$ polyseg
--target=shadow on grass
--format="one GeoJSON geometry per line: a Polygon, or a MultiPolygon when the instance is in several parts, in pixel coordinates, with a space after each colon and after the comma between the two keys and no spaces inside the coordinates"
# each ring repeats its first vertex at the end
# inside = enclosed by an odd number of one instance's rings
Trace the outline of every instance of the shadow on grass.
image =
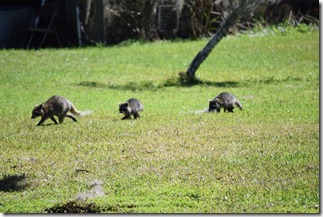
{"type": "Polygon", "coordinates": [[[75,85],[80,86],[92,88],[102,88],[111,89],[122,90],[141,91],[148,91],[146,90],[154,91],[161,90],[159,89],[170,87],[186,87],[201,86],[205,86],[226,87],[237,87],[239,86],[238,82],[232,81],[221,82],[205,81],[200,81],[196,84],[182,84],[174,82],[168,80],[160,84],[154,84],[154,83],[150,81],[142,82],[129,82],[123,85],[111,84],[107,84],[102,82],[88,81],[84,81],[77,84],[75,85]]]}
{"type": "Polygon", "coordinates": [[[68,124],[72,124],[76,122],[74,121],[73,121],[69,118],[65,118],[63,123],[59,124],[61,123],[56,124],[49,119],[44,122],[43,124],[39,125],[35,125],[35,127],[44,127],[55,126],[59,126],[65,124],[65,125],[68,124]]]}
{"type": "Polygon", "coordinates": [[[112,205],[114,206],[102,207],[95,204],[97,203],[91,202],[93,203],[88,203],[84,201],[70,201],[64,204],[59,204],[55,205],[51,208],[45,209],[45,212],[50,213],[108,213],[115,212],[119,213],[124,212],[125,208],[130,213],[132,209],[136,207],[136,205],[131,204],[127,205],[123,205],[123,206],[118,204],[112,205]]]}
{"type": "Polygon", "coordinates": [[[64,204],[59,204],[47,209],[45,209],[45,212],[50,213],[99,213],[101,212],[101,208],[99,207],[94,203],[87,203],[83,201],[70,201],[64,204]]]}
{"type": "Polygon", "coordinates": [[[76,84],[77,86],[81,86],[91,88],[101,88],[121,90],[142,91],[155,91],[159,90],[163,88],[172,87],[182,87],[205,86],[210,86],[223,88],[244,87],[248,87],[256,85],[256,84],[261,85],[265,85],[276,84],[284,82],[293,81],[291,82],[298,81],[303,81],[304,79],[297,77],[289,77],[282,79],[275,79],[274,77],[256,78],[251,78],[240,82],[236,81],[223,81],[219,82],[213,81],[206,81],[197,79],[190,83],[183,83],[178,77],[170,78],[159,84],[157,84],[151,81],[147,81],[135,82],[132,81],[122,85],[93,81],[83,81],[76,84]]]}
{"type": "Polygon", "coordinates": [[[18,175],[14,174],[16,175],[12,175],[4,176],[0,181],[0,191],[6,192],[19,191],[20,191],[26,188],[28,185],[25,180],[26,176],[25,174],[21,175],[18,175]]]}

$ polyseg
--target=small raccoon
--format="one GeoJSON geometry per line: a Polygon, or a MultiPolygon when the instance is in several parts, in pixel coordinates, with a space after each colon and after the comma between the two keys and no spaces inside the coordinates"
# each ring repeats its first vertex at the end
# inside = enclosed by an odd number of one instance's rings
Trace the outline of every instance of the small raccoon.
{"type": "Polygon", "coordinates": [[[55,118],[54,119],[54,115],[58,117],[59,119],[59,123],[62,124],[65,117],[70,117],[73,121],[77,122],[77,121],[73,115],[82,116],[92,113],[91,111],[79,112],[76,108],[70,101],[63,97],[61,96],[55,95],[51,97],[47,100],[47,101],[39,105],[36,105],[33,110],[31,118],[35,118],[39,116],[41,116],[42,117],[37,126],[39,126],[44,123],[43,122],[49,118],[56,124],[58,124],[55,118]],[[71,112],[72,114],[67,114],[67,112],[71,112]]]}
{"type": "Polygon", "coordinates": [[[125,116],[120,120],[131,119],[131,115],[135,116],[134,117],[134,119],[140,118],[140,116],[138,112],[143,110],[144,108],[143,104],[137,99],[133,98],[132,98],[123,103],[119,104],[119,112],[124,114],[125,116]]]}
{"type": "Polygon", "coordinates": [[[233,95],[230,93],[226,92],[222,92],[212,100],[209,101],[209,107],[208,111],[210,112],[214,112],[215,111],[220,112],[220,110],[223,106],[224,110],[225,113],[227,109],[229,113],[230,112],[233,112],[234,107],[237,106],[242,110],[242,105],[238,99],[233,95]]]}

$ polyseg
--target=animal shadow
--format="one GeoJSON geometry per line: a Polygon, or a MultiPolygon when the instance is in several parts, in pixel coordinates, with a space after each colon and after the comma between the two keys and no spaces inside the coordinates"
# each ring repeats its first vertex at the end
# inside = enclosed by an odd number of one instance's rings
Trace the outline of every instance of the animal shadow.
{"type": "Polygon", "coordinates": [[[9,175],[5,176],[1,179],[0,180],[0,191],[6,192],[19,191],[20,191],[28,187],[28,184],[26,182],[26,174],[20,175],[14,174],[16,175],[9,175]]]}

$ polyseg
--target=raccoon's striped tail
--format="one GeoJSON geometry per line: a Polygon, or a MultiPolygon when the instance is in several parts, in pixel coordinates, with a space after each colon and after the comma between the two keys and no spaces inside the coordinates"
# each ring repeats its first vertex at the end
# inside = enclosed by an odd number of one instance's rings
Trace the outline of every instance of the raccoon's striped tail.
{"type": "Polygon", "coordinates": [[[74,115],[81,116],[89,115],[90,114],[94,112],[92,111],[81,111],[77,110],[75,106],[71,103],[71,108],[70,112],[74,114],[74,115]]]}

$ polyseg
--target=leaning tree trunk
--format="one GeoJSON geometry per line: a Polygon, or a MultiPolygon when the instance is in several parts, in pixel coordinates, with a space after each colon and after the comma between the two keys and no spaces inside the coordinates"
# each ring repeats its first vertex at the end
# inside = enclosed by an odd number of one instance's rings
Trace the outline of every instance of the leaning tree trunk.
{"type": "Polygon", "coordinates": [[[180,74],[182,81],[184,77],[184,80],[188,83],[192,83],[196,80],[195,77],[195,73],[199,67],[208,56],[212,50],[220,41],[223,37],[225,37],[230,27],[232,27],[238,20],[241,16],[247,12],[251,12],[251,8],[255,9],[253,8],[255,7],[249,7],[253,4],[249,5],[247,4],[248,0],[241,0],[240,4],[239,4],[225,20],[224,22],[217,31],[212,37],[205,47],[197,54],[189,66],[189,67],[185,75],[181,74],[180,74]]]}

